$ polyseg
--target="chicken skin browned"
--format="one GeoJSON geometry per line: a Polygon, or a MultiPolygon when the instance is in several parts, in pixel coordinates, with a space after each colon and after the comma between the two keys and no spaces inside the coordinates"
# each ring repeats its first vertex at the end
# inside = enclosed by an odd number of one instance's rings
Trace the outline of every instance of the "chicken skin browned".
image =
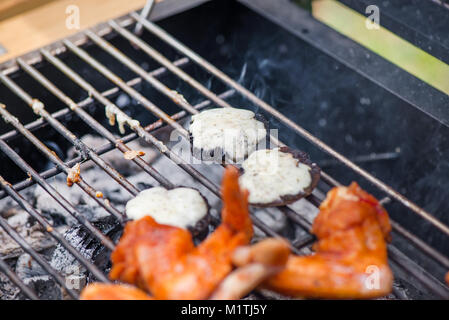
{"type": "Polygon", "coordinates": [[[159,224],[152,218],[148,216],[127,224],[122,237],[111,257],[113,265],[110,275],[111,279],[126,282],[137,286],[150,292],[155,299],[204,299],[208,298],[227,274],[231,272],[232,266],[231,258],[236,247],[248,244],[253,234],[252,224],[249,214],[247,202],[248,193],[240,190],[238,183],[238,170],[232,167],[228,167],[225,172],[222,187],[222,194],[224,206],[222,212],[222,224],[205,240],[195,248],[190,232],[181,228],[159,224]]]}
{"type": "Polygon", "coordinates": [[[291,255],[284,270],[272,277],[265,283],[266,287],[284,294],[300,297],[331,298],[372,298],[386,295],[391,291],[393,276],[387,261],[387,243],[391,229],[388,214],[374,197],[362,190],[354,181],[349,187],[338,187],[331,190],[320,207],[320,212],[313,223],[312,232],[317,236],[318,241],[314,246],[315,254],[308,256],[297,256],[291,255]]]}
{"type": "Polygon", "coordinates": [[[154,300],[143,291],[135,287],[127,285],[111,284],[93,283],[86,287],[82,292],[80,296],[80,300],[154,300]]]}

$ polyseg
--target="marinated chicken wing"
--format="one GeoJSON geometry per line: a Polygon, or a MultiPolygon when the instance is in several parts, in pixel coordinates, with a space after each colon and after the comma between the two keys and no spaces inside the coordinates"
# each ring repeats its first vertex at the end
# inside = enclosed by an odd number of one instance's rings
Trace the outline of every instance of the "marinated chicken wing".
{"type": "Polygon", "coordinates": [[[113,265],[109,278],[119,280],[136,285],[149,291],[157,299],[205,299],[209,297],[218,285],[232,269],[231,257],[236,247],[248,244],[253,234],[252,224],[249,214],[247,201],[249,193],[240,191],[238,183],[238,170],[232,167],[228,167],[225,172],[222,187],[222,194],[224,206],[222,212],[222,224],[204,241],[195,248],[190,232],[180,228],[159,224],[152,218],[148,216],[136,221],[129,222],[126,226],[122,237],[111,257],[113,265]]]}
{"type": "Polygon", "coordinates": [[[386,295],[391,291],[393,277],[387,261],[387,243],[391,229],[388,215],[375,198],[361,189],[355,182],[348,187],[340,187],[332,189],[328,194],[326,199],[320,207],[320,212],[313,223],[312,232],[317,236],[318,241],[314,246],[315,254],[308,256],[290,256],[285,269],[267,281],[266,286],[271,289],[287,295],[306,297],[329,298],[371,298],[386,295]]]}
{"type": "Polygon", "coordinates": [[[143,291],[135,287],[129,286],[128,285],[110,284],[94,283],[87,286],[82,292],[80,296],[80,300],[154,300],[143,291]]]}

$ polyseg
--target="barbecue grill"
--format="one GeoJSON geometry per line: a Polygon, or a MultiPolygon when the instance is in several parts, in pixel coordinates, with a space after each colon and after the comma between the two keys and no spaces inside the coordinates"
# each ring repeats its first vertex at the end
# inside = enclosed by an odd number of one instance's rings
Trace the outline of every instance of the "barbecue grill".
{"type": "MultiPolygon", "coordinates": [[[[294,110],[278,108],[276,100],[265,95],[266,83],[261,86],[246,82],[251,66],[234,66],[227,60],[229,47],[223,44],[229,35],[214,34],[214,21],[220,14],[229,18],[227,23],[244,24],[241,19],[251,19],[270,28],[277,28],[291,40],[310,47],[324,57],[323,64],[336,65],[380,90],[419,117],[445,132],[449,114],[444,108],[449,103],[449,97],[314,19],[308,12],[290,1],[246,0],[224,2],[197,0],[182,1],[166,0],[155,4],[150,19],[135,11],[0,65],[1,99],[0,154],[2,161],[0,168],[1,198],[13,199],[52,239],[53,246],[69,253],[89,274],[88,280],[109,282],[104,265],[81,251],[29,197],[27,191],[35,184],[77,222],[73,225],[81,227],[95,245],[108,253],[114,248],[115,242],[98,223],[89,220],[79,206],[53,184],[55,176],[69,176],[77,163],[93,163],[94,169],[107,175],[129,196],[136,196],[141,189],[103,156],[114,149],[124,153],[131,150],[130,143],[137,140],[157,151],[217,199],[219,198],[219,176],[208,175],[203,167],[188,162],[173,149],[173,145],[163,133],[173,129],[188,142],[188,133],[183,124],[189,116],[211,106],[228,107],[245,105],[263,114],[274,128],[279,128],[279,137],[271,136],[272,145],[298,145],[299,138],[303,147],[318,159],[323,153],[330,165],[324,168],[318,189],[299,206],[293,205],[267,210],[278,211],[299,231],[287,234],[270,225],[258,210],[252,209],[253,222],[259,233],[268,236],[290,236],[292,250],[300,254],[308,252],[315,238],[307,232],[311,225],[310,211],[315,212],[329,188],[340,185],[340,180],[355,179],[376,195],[392,215],[393,241],[389,246],[389,260],[397,278],[391,299],[426,298],[449,298],[449,291],[444,282],[444,275],[449,269],[448,246],[449,226],[436,216],[399,192],[363,168],[363,161],[356,157],[347,157],[316,136],[298,121],[294,110]],[[80,137],[88,132],[101,137],[105,142],[94,147],[80,137]],[[105,109],[118,121],[126,123],[126,133],[108,124],[105,109]],[[213,51],[212,60],[222,67],[217,67],[183,43],[184,39],[204,54],[213,51]],[[197,37],[210,36],[216,44],[213,50],[197,37]],[[421,224],[427,229],[424,236],[416,232],[416,226],[421,224]],[[77,153],[66,159],[65,153],[72,146],[77,153]],[[206,17],[202,20],[186,24],[193,17],[206,17]],[[142,33],[134,33],[137,24],[141,27],[142,33]]],[[[35,248],[22,233],[14,228],[6,215],[1,215],[0,226],[41,269],[69,298],[78,299],[79,288],[74,288],[63,274],[49,262],[47,248],[35,248]]],[[[413,29],[411,18],[389,15],[382,23],[393,30],[399,25],[398,34],[445,62],[448,58],[447,39],[443,32],[413,29]]],[[[0,259],[0,270],[6,277],[0,286],[8,282],[19,288],[23,297],[31,299],[46,298],[41,288],[29,285],[17,271],[17,256],[2,255],[0,259]]],[[[93,186],[83,175],[90,169],[82,170],[76,186],[120,227],[125,221],[124,213],[106,196],[98,196],[103,190],[93,186]]],[[[144,157],[138,156],[130,160],[149,178],[167,188],[175,187],[171,174],[164,173],[144,157]]],[[[407,1],[408,5],[427,6],[448,18],[449,12],[442,1],[407,1]]],[[[366,1],[341,1],[347,5],[362,12],[366,1]]],[[[267,291],[257,291],[252,295],[257,298],[273,298],[267,291]]],[[[219,222],[215,215],[211,225],[216,226],[219,222]]],[[[222,166],[215,165],[219,173],[222,166]]]]}

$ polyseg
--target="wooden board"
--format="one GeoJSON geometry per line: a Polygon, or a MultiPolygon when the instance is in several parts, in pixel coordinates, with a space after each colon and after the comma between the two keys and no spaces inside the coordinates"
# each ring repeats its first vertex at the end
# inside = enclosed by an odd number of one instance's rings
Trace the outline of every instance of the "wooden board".
{"type": "Polygon", "coordinates": [[[0,0],[0,21],[10,18],[14,16],[36,8],[45,4],[57,0],[0,0]]]}
{"type": "MultiPolygon", "coordinates": [[[[94,25],[100,22],[123,15],[131,11],[142,8],[145,4],[146,0],[75,0],[58,0],[56,1],[46,1],[41,5],[32,9],[0,21],[0,45],[6,49],[7,53],[0,56],[0,63],[28,52],[80,31],[80,30],[94,25]],[[65,12],[69,5],[76,5],[79,9],[79,15],[80,29],[72,29],[67,27],[66,21],[71,16],[65,12]]],[[[5,10],[14,8],[14,5],[19,6],[22,0],[0,0],[5,10]]],[[[29,0],[29,2],[37,1],[39,0],[29,0]]]]}

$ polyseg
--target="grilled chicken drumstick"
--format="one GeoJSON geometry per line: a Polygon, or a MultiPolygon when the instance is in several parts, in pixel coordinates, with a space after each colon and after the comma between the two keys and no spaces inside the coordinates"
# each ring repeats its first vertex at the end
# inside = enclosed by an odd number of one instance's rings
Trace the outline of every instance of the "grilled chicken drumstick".
{"type": "Polygon", "coordinates": [[[249,214],[247,202],[248,193],[240,190],[238,183],[238,170],[233,167],[228,167],[223,175],[222,194],[224,206],[222,212],[222,223],[209,237],[198,246],[194,246],[190,232],[181,228],[159,224],[152,218],[148,216],[136,221],[129,222],[126,226],[122,237],[111,257],[113,265],[110,275],[111,279],[130,283],[147,290],[157,299],[207,299],[223,279],[232,269],[231,257],[236,247],[248,244],[253,234],[252,224],[249,214]]]}
{"type": "Polygon", "coordinates": [[[328,298],[372,298],[386,295],[391,291],[393,276],[387,262],[387,243],[391,229],[388,214],[374,197],[362,190],[354,181],[349,187],[338,187],[331,190],[320,207],[320,212],[313,223],[312,232],[317,236],[318,241],[314,246],[315,254],[308,256],[297,256],[291,255],[284,270],[271,278],[265,283],[266,287],[284,294],[303,297],[328,298]]]}

